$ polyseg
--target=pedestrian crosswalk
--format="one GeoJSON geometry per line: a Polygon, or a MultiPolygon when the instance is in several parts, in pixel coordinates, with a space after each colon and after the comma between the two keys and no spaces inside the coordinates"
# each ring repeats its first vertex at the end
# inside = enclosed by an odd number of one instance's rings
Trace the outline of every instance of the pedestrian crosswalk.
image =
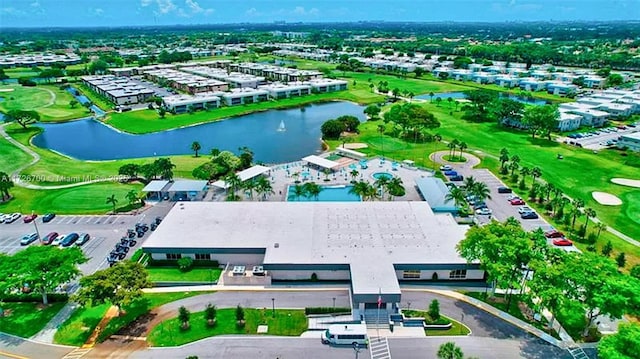
{"type": "Polygon", "coordinates": [[[391,357],[387,337],[371,337],[369,344],[369,350],[371,354],[371,359],[390,359],[391,357]]]}
{"type": "Polygon", "coordinates": [[[574,359],[589,359],[589,357],[584,351],[581,347],[575,347],[573,348],[568,348],[569,353],[571,354],[574,359]]]}
{"type": "Polygon", "coordinates": [[[92,348],[77,348],[66,355],[61,359],[79,359],[86,355],[86,354],[92,350],[92,348]]]}

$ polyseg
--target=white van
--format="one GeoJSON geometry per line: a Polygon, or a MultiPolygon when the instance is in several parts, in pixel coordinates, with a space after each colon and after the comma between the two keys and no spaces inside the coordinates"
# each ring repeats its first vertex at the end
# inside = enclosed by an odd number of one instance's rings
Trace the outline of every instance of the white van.
{"type": "Polygon", "coordinates": [[[367,329],[365,324],[337,324],[335,325],[331,325],[322,335],[322,342],[325,344],[348,345],[358,344],[361,345],[368,345],[367,329]]]}

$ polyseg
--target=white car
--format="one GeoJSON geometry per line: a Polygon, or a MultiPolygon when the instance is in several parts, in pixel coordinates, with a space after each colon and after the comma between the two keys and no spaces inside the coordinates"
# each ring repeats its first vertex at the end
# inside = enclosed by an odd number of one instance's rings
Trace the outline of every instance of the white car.
{"type": "Polygon", "coordinates": [[[8,214],[4,216],[4,223],[8,224],[14,222],[21,217],[21,214],[19,213],[11,213],[13,214],[8,214]]]}
{"type": "Polygon", "coordinates": [[[6,214],[2,213],[0,213],[0,223],[4,223],[6,214]]]}
{"type": "Polygon", "coordinates": [[[531,212],[533,212],[533,209],[527,206],[522,206],[518,208],[518,213],[521,214],[531,212]]]}
{"type": "Polygon", "coordinates": [[[488,208],[484,207],[485,208],[480,208],[475,211],[476,214],[479,215],[490,215],[492,214],[492,210],[488,208]]]}
{"type": "Polygon", "coordinates": [[[440,170],[443,171],[451,171],[452,169],[453,168],[449,165],[442,165],[441,167],[440,165],[440,170]]]}
{"type": "Polygon", "coordinates": [[[51,243],[52,246],[56,246],[60,245],[66,236],[67,235],[61,234],[57,236],[51,243]]]}

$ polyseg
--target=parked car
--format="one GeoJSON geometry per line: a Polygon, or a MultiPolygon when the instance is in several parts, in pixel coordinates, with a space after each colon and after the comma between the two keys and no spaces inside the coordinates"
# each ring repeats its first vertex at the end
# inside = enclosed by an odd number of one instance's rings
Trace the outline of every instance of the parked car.
{"type": "Polygon", "coordinates": [[[81,233],[75,244],[78,246],[81,246],[88,242],[90,238],[90,235],[86,233],[81,233]]]}
{"type": "Polygon", "coordinates": [[[156,219],[154,220],[156,225],[158,225],[162,222],[162,218],[158,216],[159,217],[154,218],[156,219]]]}
{"type": "Polygon", "coordinates": [[[46,236],[42,238],[42,243],[45,245],[53,244],[51,243],[58,237],[58,233],[56,232],[51,232],[46,235],[46,236]]]}
{"type": "Polygon", "coordinates": [[[546,232],[544,234],[546,238],[560,238],[564,237],[564,234],[561,232],[554,229],[546,232]]]}
{"type": "Polygon", "coordinates": [[[34,232],[26,235],[21,238],[20,243],[22,245],[28,245],[37,240],[38,238],[38,234],[34,232]]]}
{"type": "Polygon", "coordinates": [[[0,223],[4,223],[6,216],[6,214],[2,213],[0,213],[0,223]]]}
{"type": "Polygon", "coordinates": [[[454,176],[458,175],[457,171],[449,170],[448,171],[444,171],[443,174],[446,176],[454,176]]]}
{"type": "Polygon", "coordinates": [[[529,212],[533,212],[533,209],[527,206],[522,206],[518,208],[518,213],[521,214],[529,212]]]}
{"type": "Polygon", "coordinates": [[[562,238],[557,238],[553,240],[553,244],[557,246],[571,246],[573,245],[572,241],[564,237],[560,237],[562,238]]]}
{"type": "Polygon", "coordinates": [[[5,215],[5,219],[4,222],[5,224],[9,224],[14,222],[22,216],[20,213],[11,213],[13,214],[9,214],[5,215]]]}
{"type": "Polygon", "coordinates": [[[453,168],[449,165],[442,165],[441,167],[440,165],[440,170],[443,171],[451,171],[452,169],[453,168]]]}
{"type": "Polygon", "coordinates": [[[525,203],[522,199],[518,198],[514,198],[514,199],[509,200],[510,204],[513,205],[524,205],[525,203]]]}
{"type": "Polygon", "coordinates": [[[147,224],[143,223],[136,223],[135,225],[135,229],[136,231],[140,231],[141,230],[145,232],[149,230],[149,226],[147,224]]]}
{"type": "Polygon", "coordinates": [[[507,187],[502,186],[497,188],[498,192],[499,193],[512,193],[512,189],[507,187]]]}
{"type": "Polygon", "coordinates": [[[136,234],[136,231],[132,229],[128,229],[127,232],[127,236],[130,238],[135,238],[136,234]]]}
{"type": "Polygon", "coordinates": [[[452,181],[463,181],[464,179],[465,178],[461,175],[455,175],[457,176],[453,176],[449,177],[449,180],[452,181]]]}
{"type": "Polygon", "coordinates": [[[68,247],[72,245],[78,240],[79,236],[77,233],[73,232],[73,233],[68,234],[61,243],[60,245],[63,247],[68,247]]]}
{"type": "Polygon", "coordinates": [[[156,231],[154,230],[156,229],[158,225],[154,222],[152,222],[150,226],[150,230],[152,231],[156,231]]]}
{"type": "Polygon", "coordinates": [[[51,221],[56,215],[53,213],[47,213],[42,217],[42,221],[43,223],[47,223],[51,221]]]}
{"type": "Polygon", "coordinates": [[[38,216],[38,215],[34,213],[23,217],[24,224],[25,223],[29,223],[35,220],[38,216]]]}
{"type": "Polygon", "coordinates": [[[534,212],[524,212],[526,213],[522,213],[521,216],[522,219],[535,219],[539,218],[538,214],[534,212]]]}
{"type": "Polygon", "coordinates": [[[59,234],[51,243],[51,245],[56,246],[60,245],[64,239],[65,239],[66,235],[59,234]]]}
{"type": "Polygon", "coordinates": [[[478,215],[490,215],[492,214],[492,210],[486,207],[481,208],[477,209],[476,209],[475,213],[478,215]]]}
{"type": "Polygon", "coordinates": [[[477,202],[473,205],[473,209],[476,210],[484,208],[487,208],[487,206],[485,202],[477,202]]]}

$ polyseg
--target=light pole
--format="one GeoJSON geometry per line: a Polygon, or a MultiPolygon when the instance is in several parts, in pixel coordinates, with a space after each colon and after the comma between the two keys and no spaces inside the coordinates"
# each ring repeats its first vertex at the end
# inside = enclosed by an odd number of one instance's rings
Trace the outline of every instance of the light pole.
{"type": "Polygon", "coordinates": [[[271,298],[272,302],[272,317],[276,318],[275,317],[275,298],[271,298]]]}
{"type": "Polygon", "coordinates": [[[464,319],[464,313],[461,313],[461,320],[460,333],[461,335],[463,331],[463,327],[464,323],[463,325],[464,319]]]}
{"type": "Polygon", "coordinates": [[[407,302],[408,308],[406,309],[410,310],[411,302],[407,302]]]}
{"type": "MultiPolygon", "coordinates": [[[[32,221],[34,225],[38,240],[41,241],[42,241],[38,228],[36,223],[36,219],[34,218],[32,221]]],[[[34,213],[34,211],[33,210],[32,213],[32,217],[34,213]]]]}
{"type": "Polygon", "coordinates": [[[354,342],[353,347],[355,354],[355,359],[358,359],[359,353],[361,349],[359,348],[359,344],[354,342]]]}
{"type": "Polygon", "coordinates": [[[333,310],[335,313],[335,306],[336,298],[335,297],[331,298],[333,299],[333,310]]]}

